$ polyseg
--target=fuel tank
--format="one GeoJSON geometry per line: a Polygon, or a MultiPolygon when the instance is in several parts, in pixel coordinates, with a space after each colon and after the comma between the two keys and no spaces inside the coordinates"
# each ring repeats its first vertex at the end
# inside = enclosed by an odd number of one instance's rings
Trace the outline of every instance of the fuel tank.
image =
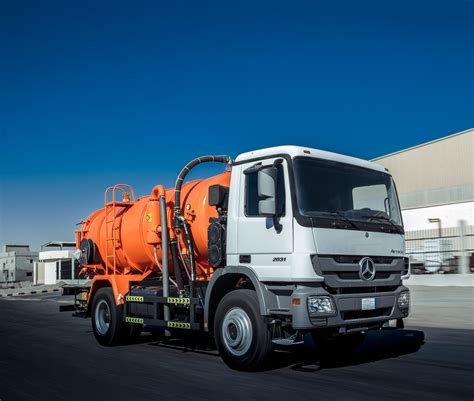
{"type": "MultiPolygon", "coordinates": [[[[76,246],[81,249],[82,266],[98,274],[140,274],[152,269],[158,270],[154,252],[156,246],[158,263],[162,264],[161,222],[159,204],[159,194],[164,188],[157,185],[150,195],[135,199],[133,194],[123,190],[123,187],[116,186],[117,198],[114,202],[108,199],[106,194],[105,207],[96,211],[83,221],[81,229],[76,232],[76,246]]],[[[208,204],[208,192],[210,186],[218,184],[228,188],[230,184],[230,172],[227,171],[221,174],[207,179],[188,182],[181,188],[181,200],[182,214],[188,223],[192,236],[197,278],[212,274],[213,270],[208,261],[208,234],[209,218],[218,216],[216,208],[208,204]]],[[[165,190],[167,225],[170,238],[175,238],[186,259],[186,247],[183,235],[173,229],[175,188],[165,190]]],[[[169,268],[173,273],[173,263],[170,257],[169,268]]]]}

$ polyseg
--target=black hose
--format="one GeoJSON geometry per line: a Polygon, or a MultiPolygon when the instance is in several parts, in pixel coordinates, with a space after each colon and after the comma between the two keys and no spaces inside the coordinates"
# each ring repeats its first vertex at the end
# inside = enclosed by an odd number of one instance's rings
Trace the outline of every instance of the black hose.
{"type": "Polygon", "coordinates": [[[181,222],[176,217],[181,216],[181,188],[185,178],[191,169],[200,164],[208,162],[217,162],[227,164],[231,163],[231,158],[228,156],[201,156],[189,162],[181,171],[176,181],[175,188],[175,207],[174,205],[175,212],[175,227],[181,226],[181,222]]]}
{"type": "Polygon", "coordinates": [[[190,287],[191,297],[194,297],[195,266],[194,256],[194,252],[190,230],[188,225],[181,213],[181,189],[185,178],[191,169],[200,164],[208,162],[215,162],[227,164],[231,164],[231,158],[228,156],[201,156],[189,162],[181,171],[177,178],[175,186],[174,225],[175,229],[182,227],[184,230],[189,257],[190,267],[190,274],[191,278],[190,283],[190,287]]]}
{"type": "Polygon", "coordinates": [[[183,290],[184,288],[183,279],[177,252],[177,244],[176,240],[170,240],[169,244],[174,268],[175,272],[176,281],[178,288],[178,290],[183,290]]]}
{"type": "Polygon", "coordinates": [[[186,221],[183,222],[183,227],[185,234],[187,246],[188,247],[190,266],[190,273],[191,281],[192,285],[195,280],[195,272],[194,253],[194,249],[191,237],[191,234],[189,230],[189,227],[186,221]]]}

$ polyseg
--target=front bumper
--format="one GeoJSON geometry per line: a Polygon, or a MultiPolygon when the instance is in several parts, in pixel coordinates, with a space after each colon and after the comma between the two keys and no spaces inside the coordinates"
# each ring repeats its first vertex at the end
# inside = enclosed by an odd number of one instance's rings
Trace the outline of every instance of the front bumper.
{"type": "Polygon", "coordinates": [[[320,287],[298,286],[292,295],[292,325],[294,329],[312,329],[330,327],[368,327],[376,326],[388,320],[404,318],[408,316],[409,312],[409,308],[399,308],[397,300],[400,294],[409,290],[404,286],[400,286],[394,291],[389,292],[346,294],[329,294],[324,288],[320,287]],[[334,303],[336,310],[331,316],[315,316],[309,314],[307,305],[309,296],[327,296],[331,297],[334,303]],[[362,298],[374,298],[375,302],[375,308],[368,310],[362,310],[362,298]]]}

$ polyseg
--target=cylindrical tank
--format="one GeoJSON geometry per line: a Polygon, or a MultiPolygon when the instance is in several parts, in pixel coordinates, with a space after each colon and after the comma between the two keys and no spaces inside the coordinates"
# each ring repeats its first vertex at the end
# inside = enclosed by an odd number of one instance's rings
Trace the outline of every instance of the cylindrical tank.
{"type": "MultiPolygon", "coordinates": [[[[159,210],[159,196],[160,186],[156,186],[153,190],[151,195],[128,201],[127,196],[124,201],[117,202],[94,212],[84,221],[82,227],[77,233],[76,241],[78,248],[82,240],[92,240],[95,255],[94,260],[87,263],[92,268],[101,265],[105,273],[113,274],[115,260],[115,274],[143,273],[148,270],[157,268],[154,255],[154,249],[156,245],[158,259],[161,264],[161,222],[159,210]]],[[[230,172],[226,172],[204,180],[198,180],[187,183],[182,187],[181,198],[182,213],[189,225],[192,235],[196,265],[196,274],[202,276],[212,273],[213,269],[208,262],[208,255],[207,232],[210,218],[218,215],[215,207],[208,204],[208,191],[210,186],[218,184],[229,188],[230,182],[230,172]]],[[[165,193],[168,220],[167,224],[171,238],[176,237],[173,230],[174,204],[174,189],[167,189],[165,193]]],[[[185,253],[185,240],[178,237],[178,243],[185,253]]],[[[169,260],[170,271],[174,271],[172,260],[169,260]]]]}

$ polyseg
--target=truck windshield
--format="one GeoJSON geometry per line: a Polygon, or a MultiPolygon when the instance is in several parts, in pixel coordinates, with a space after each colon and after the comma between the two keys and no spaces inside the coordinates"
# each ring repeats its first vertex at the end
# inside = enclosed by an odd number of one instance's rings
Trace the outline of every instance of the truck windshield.
{"type": "Polygon", "coordinates": [[[294,161],[294,169],[297,203],[301,215],[311,217],[343,219],[356,222],[353,226],[357,227],[357,222],[374,223],[381,225],[386,225],[402,229],[402,223],[396,191],[392,177],[386,173],[343,163],[326,160],[303,157],[296,157],[294,161]]]}

